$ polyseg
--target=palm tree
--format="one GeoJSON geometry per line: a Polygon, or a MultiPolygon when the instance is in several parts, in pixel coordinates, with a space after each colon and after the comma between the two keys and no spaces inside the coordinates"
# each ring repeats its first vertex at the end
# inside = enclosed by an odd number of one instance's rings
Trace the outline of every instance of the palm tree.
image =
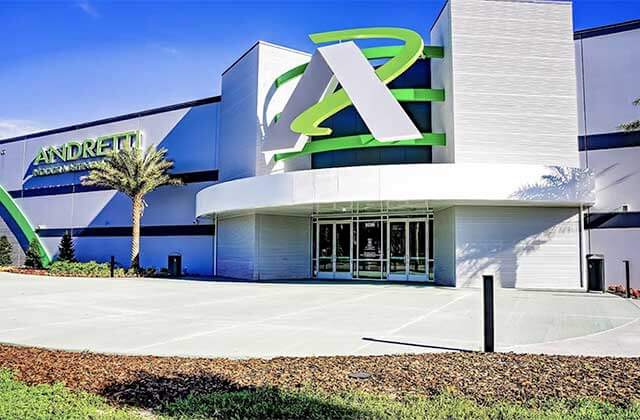
{"type": "Polygon", "coordinates": [[[108,158],[96,165],[82,181],[82,185],[109,187],[125,194],[132,200],[132,218],[131,263],[130,267],[138,272],[139,266],[140,236],[140,223],[143,212],[144,198],[146,194],[162,186],[171,185],[182,185],[182,180],[172,177],[167,171],[173,167],[173,162],[166,159],[167,149],[156,150],[152,144],[144,152],[141,148],[134,147],[113,152],[108,158]]]}
{"type": "MultiPolygon", "coordinates": [[[[640,131],[640,120],[637,120],[622,124],[618,127],[620,128],[627,132],[636,131],[640,131]]],[[[633,105],[638,106],[640,106],[640,98],[639,98],[634,101],[633,100],[633,105]]]]}

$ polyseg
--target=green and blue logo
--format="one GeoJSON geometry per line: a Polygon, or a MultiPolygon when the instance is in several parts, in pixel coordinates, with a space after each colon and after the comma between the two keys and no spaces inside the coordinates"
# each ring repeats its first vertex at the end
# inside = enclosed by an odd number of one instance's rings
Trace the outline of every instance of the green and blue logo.
{"type": "Polygon", "coordinates": [[[411,30],[396,28],[364,28],[312,34],[310,38],[316,44],[334,43],[328,46],[318,48],[309,62],[288,70],[275,80],[276,89],[293,80],[300,79],[285,107],[267,130],[263,152],[277,161],[333,150],[389,146],[445,146],[445,135],[441,133],[425,133],[418,130],[398,102],[421,102],[444,101],[444,90],[419,88],[388,89],[387,85],[405,72],[419,59],[444,57],[443,47],[425,46],[419,34],[411,30]],[[315,136],[331,136],[332,129],[321,126],[327,119],[351,105],[355,107],[369,129],[369,134],[341,137],[332,137],[311,142],[315,136]],[[402,45],[358,48],[353,41],[365,39],[390,39],[402,41],[402,45]],[[387,60],[375,70],[368,60],[387,60]]]}

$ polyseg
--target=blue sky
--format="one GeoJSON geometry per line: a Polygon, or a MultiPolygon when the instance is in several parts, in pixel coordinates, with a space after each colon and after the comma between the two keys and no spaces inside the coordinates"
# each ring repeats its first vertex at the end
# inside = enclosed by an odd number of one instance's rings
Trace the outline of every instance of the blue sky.
{"type": "MultiPolygon", "coordinates": [[[[92,0],[70,1],[0,1],[0,138],[102,118],[219,94],[220,90],[220,75],[238,56],[259,39],[309,51],[314,48],[307,35],[314,32],[365,26],[397,26],[411,28],[428,37],[428,30],[445,0],[421,1],[259,1],[206,2],[174,1],[102,2],[92,0]]],[[[574,26],[580,29],[640,18],[640,0],[575,0],[574,5],[574,26]]]]}

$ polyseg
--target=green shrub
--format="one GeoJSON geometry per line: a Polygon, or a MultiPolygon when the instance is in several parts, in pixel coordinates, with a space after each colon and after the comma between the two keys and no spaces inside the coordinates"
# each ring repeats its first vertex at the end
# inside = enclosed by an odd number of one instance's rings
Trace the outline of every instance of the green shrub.
{"type": "Polygon", "coordinates": [[[32,268],[40,269],[43,268],[42,263],[42,256],[39,244],[37,239],[33,238],[30,243],[27,251],[25,257],[25,266],[32,268]]]}
{"type": "Polygon", "coordinates": [[[0,238],[0,266],[8,266],[12,264],[12,254],[13,248],[11,244],[6,236],[2,235],[0,238]]]}
{"type": "Polygon", "coordinates": [[[60,241],[58,249],[58,253],[57,260],[60,261],[65,261],[74,262],[76,261],[75,257],[75,253],[74,244],[72,237],[69,231],[65,231],[65,232],[60,241]]]}
{"type": "Polygon", "coordinates": [[[155,268],[151,267],[149,267],[141,270],[144,277],[153,277],[157,275],[158,273],[158,272],[155,268]]]}
{"type": "MultiPolygon", "coordinates": [[[[94,261],[84,262],[56,261],[50,265],[49,274],[59,276],[84,277],[110,277],[110,263],[98,263],[94,261]]],[[[114,277],[124,277],[126,274],[122,268],[116,268],[114,271],[114,277]]]]}

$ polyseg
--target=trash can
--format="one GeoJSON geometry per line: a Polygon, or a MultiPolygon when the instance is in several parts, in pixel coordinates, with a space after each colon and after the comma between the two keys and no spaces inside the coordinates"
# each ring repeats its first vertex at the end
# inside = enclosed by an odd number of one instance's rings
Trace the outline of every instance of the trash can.
{"type": "Polygon", "coordinates": [[[599,291],[604,292],[605,281],[604,268],[604,256],[600,254],[588,254],[587,257],[588,287],[588,291],[599,291]]]}
{"type": "Polygon", "coordinates": [[[178,277],[182,275],[182,268],[181,255],[177,254],[173,254],[168,256],[168,271],[169,275],[174,277],[178,277]]]}

